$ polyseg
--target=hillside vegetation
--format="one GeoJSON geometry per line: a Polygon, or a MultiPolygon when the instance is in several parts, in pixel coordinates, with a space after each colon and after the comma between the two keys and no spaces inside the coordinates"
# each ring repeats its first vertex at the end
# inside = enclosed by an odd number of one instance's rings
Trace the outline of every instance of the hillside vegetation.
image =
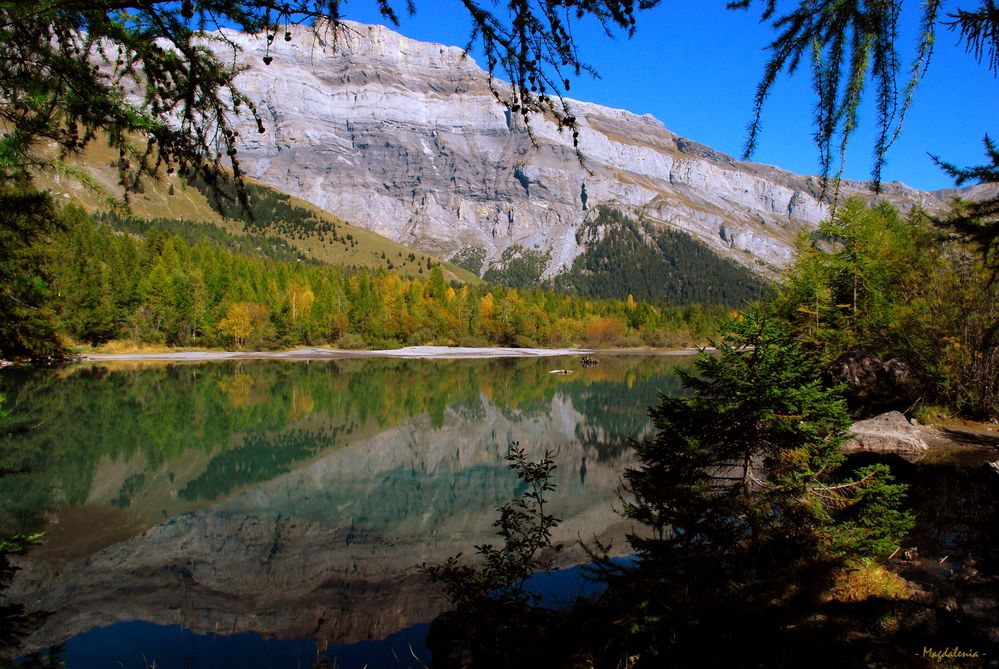
{"type": "MultiPolygon", "coordinates": [[[[905,374],[888,389],[887,407],[903,410],[940,403],[966,415],[993,417],[999,415],[999,293],[996,289],[995,268],[986,263],[980,246],[970,244],[917,211],[905,217],[887,203],[871,207],[851,198],[813,234],[801,236],[795,258],[776,297],[769,304],[775,316],[785,322],[798,340],[828,365],[844,354],[869,353],[884,361],[896,360],[905,374]]],[[[861,400],[872,404],[877,398],[870,392],[861,400]]]]}
{"type": "MultiPolygon", "coordinates": [[[[446,280],[477,284],[485,258],[484,248],[468,247],[447,261],[408,248],[368,230],[360,228],[291,195],[248,179],[244,184],[250,205],[243,208],[230,175],[219,171],[189,181],[176,173],[140,178],[138,191],[125,194],[118,183],[117,154],[96,142],[71,163],[77,177],[44,177],[40,181],[58,196],[103,215],[105,221],[134,232],[154,221],[154,228],[180,235],[190,242],[192,233],[181,231],[187,222],[209,228],[196,235],[219,237],[214,227],[238,239],[248,237],[264,251],[282,240],[296,256],[336,265],[382,269],[408,277],[420,276],[430,264],[440,263],[446,280]],[[113,207],[112,197],[127,198],[129,212],[113,207]]],[[[550,259],[548,253],[514,246],[506,250],[499,264],[488,269],[483,277],[488,282],[514,288],[540,288],[586,297],[626,299],[630,293],[635,299],[683,305],[714,304],[740,308],[770,290],[768,282],[733,261],[725,259],[681,230],[658,230],[646,221],[635,221],[617,210],[601,207],[596,217],[576,233],[585,250],[569,268],[550,281],[541,277],[550,259]]]]}
{"type": "Polygon", "coordinates": [[[411,254],[400,259],[417,270],[408,278],[385,268],[343,267],[303,259],[289,244],[279,239],[221,234],[207,226],[188,226],[174,222],[140,222],[108,216],[96,221],[78,206],[59,207],[44,195],[7,189],[1,203],[7,211],[24,211],[28,200],[37,216],[25,216],[24,227],[34,234],[6,239],[14,252],[5,268],[14,299],[5,305],[0,350],[4,356],[50,355],[74,343],[98,345],[117,339],[139,344],[251,349],[333,344],[343,348],[390,347],[430,343],[516,346],[681,345],[703,342],[723,309],[657,305],[633,301],[586,299],[538,291],[448,282],[440,263],[411,254]]]}
{"type": "MultiPolygon", "coordinates": [[[[630,295],[636,299],[684,305],[713,304],[739,308],[766,295],[773,289],[768,282],[736,262],[722,257],[684,231],[669,229],[658,229],[646,221],[636,221],[617,210],[601,208],[597,216],[577,230],[577,240],[584,248],[583,253],[575,258],[571,266],[550,280],[543,279],[542,275],[550,261],[549,253],[513,246],[505,251],[498,266],[492,266],[483,276],[488,281],[514,287],[543,286],[547,289],[587,297],[625,299],[630,295]]],[[[475,273],[482,267],[484,251],[468,247],[451,260],[475,273]]]]}
{"type": "Polygon", "coordinates": [[[249,211],[240,204],[231,178],[225,174],[218,174],[211,185],[200,178],[191,183],[204,196],[208,205],[226,221],[239,222],[247,233],[275,236],[300,249],[309,256],[332,264],[383,269],[405,276],[416,276],[433,264],[440,265],[447,280],[478,283],[478,276],[450,263],[443,262],[428,254],[417,252],[368,230],[354,226],[310,204],[262,184],[249,182],[245,184],[249,200],[249,211]]]}
{"type": "Polygon", "coordinates": [[[669,229],[659,230],[646,221],[636,221],[615,210],[602,208],[596,219],[583,226],[577,233],[577,240],[586,245],[586,251],[574,261],[570,269],[556,279],[556,285],[565,290],[589,297],[626,297],[629,293],[637,299],[664,301],[677,304],[721,304],[739,308],[766,295],[772,288],[764,279],[733,261],[722,257],[684,231],[669,229]]]}
{"type": "MultiPolygon", "coordinates": [[[[425,253],[419,253],[373,232],[355,226],[304,201],[244,177],[251,207],[247,211],[240,206],[231,177],[224,173],[213,173],[211,186],[202,178],[187,179],[177,173],[160,173],[156,179],[145,175],[136,181],[136,190],[126,193],[119,184],[118,154],[99,142],[94,142],[63,166],[62,171],[40,173],[36,180],[38,185],[63,201],[76,203],[88,211],[121,220],[156,221],[159,228],[168,220],[214,227],[236,237],[247,236],[281,238],[302,257],[336,265],[386,269],[404,276],[416,276],[430,263],[439,263],[440,259],[425,253]],[[127,211],[119,205],[127,202],[127,211]]],[[[478,283],[478,276],[445,261],[442,266],[446,279],[478,283]]],[[[176,224],[166,224],[175,232],[180,231],[176,224]]]]}

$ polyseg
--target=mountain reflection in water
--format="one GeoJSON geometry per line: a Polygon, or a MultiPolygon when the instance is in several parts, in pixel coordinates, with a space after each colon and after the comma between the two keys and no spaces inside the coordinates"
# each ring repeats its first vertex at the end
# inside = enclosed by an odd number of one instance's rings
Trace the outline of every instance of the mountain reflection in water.
{"type": "MultiPolygon", "coordinates": [[[[227,636],[232,658],[265,641],[287,643],[295,660],[267,660],[268,666],[301,666],[301,656],[325,649],[345,658],[358,649],[341,645],[387,637],[430,621],[443,605],[415,568],[494,540],[495,507],[518,493],[517,481],[503,459],[514,441],[536,458],[547,448],[556,452],[554,511],[562,520],[554,539],[567,545],[558,558],[563,566],[583,559],[577,540],[595,537],[621,545],[628,526],[613,510],[622,470],[632,462],[629,443],[651,430],[646,412],[659,392],[678,393],[674,368],[685,360],[658,356],[603,356],[601,365],[583,369],[576,359],[271,361],[196,364],[87,366],[46,371],[6,370],[0,380],[10,414],[23,427],[0,445],[4,469],[24,472],[0,479],[2,532],[46,529],[46,540],[26,557],[8,594],[31,609],[50,614],[25,640],[23,652],[66,642],[70,665],[89,666],[77,649],[103,648],[103,661],[132,666],[110,639],[128,636],[130,648],[168,654],[179,651],[156,640],[182,629],[196,650],[203,635],[227,636]],[[574,369],[571,375],[549,375],[551,367],[574,369]]],[[[191,666],[220,666],[216,660],[196,660],[191,666]]]]}

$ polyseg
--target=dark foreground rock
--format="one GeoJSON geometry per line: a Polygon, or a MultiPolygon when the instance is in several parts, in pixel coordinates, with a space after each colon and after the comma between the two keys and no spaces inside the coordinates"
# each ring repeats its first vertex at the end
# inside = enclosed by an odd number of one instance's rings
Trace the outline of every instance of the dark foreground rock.
{"type": "Polygon", "coordinates": [[[849,351],[839,356],[826,370],[826,375],[831,383],[845,385],[844,392],[851,410],[858,417],[868,417],[888,410],[904,410],[911,405],[916,394],[915,381],[911,370],[908,364],[895,358],[885,360],[872,353],[865,351],[849,351]]]}

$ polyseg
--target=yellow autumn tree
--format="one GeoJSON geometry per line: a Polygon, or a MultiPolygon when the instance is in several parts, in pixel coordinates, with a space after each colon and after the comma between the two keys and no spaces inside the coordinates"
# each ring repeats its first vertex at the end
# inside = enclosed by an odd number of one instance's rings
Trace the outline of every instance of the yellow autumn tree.
{"type": "Polygon", "coordinates": [[[266,321],[269,311],[265,305],[247,302],[238,302],[230,305],[227,310],[226,315],[217,325],[218,331],[222,336],[231,338],[237,347],[243,347],[266,321]]]}
{"type": "Polygon", "coordinates": [[[298,321],[299,319],[306,318],[311,314],[312,306],[315,301],[315,296],[309,285],[301,285],[293,283],[288,286],[286,298],[289,306],[292,321],[298,321]]]}
{"type": "Polygon", "coordinates": [[[233,303],[228,308],[225,317],[218,323],[217,327],[220,335],[231,338],[235,343],[237,347],[243,345],[252,332],[252,324],[247,303],[233,303]]]}

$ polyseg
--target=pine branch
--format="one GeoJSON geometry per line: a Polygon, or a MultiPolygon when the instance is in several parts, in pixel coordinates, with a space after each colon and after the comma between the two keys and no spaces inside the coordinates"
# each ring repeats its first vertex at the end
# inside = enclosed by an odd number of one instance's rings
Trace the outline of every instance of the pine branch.
{"type": "Polygon", "coordinates": [[[983,0],[979,10],[971,11],[958,9],[956,13],[949,14],[950,21],[944,22],[950,31],[958,33],[960,41],[965,43],[967,52],[973,55],[980,64],[984,63],[995,75],[999,76],[999,9],[994,0],[983,0]]]}

